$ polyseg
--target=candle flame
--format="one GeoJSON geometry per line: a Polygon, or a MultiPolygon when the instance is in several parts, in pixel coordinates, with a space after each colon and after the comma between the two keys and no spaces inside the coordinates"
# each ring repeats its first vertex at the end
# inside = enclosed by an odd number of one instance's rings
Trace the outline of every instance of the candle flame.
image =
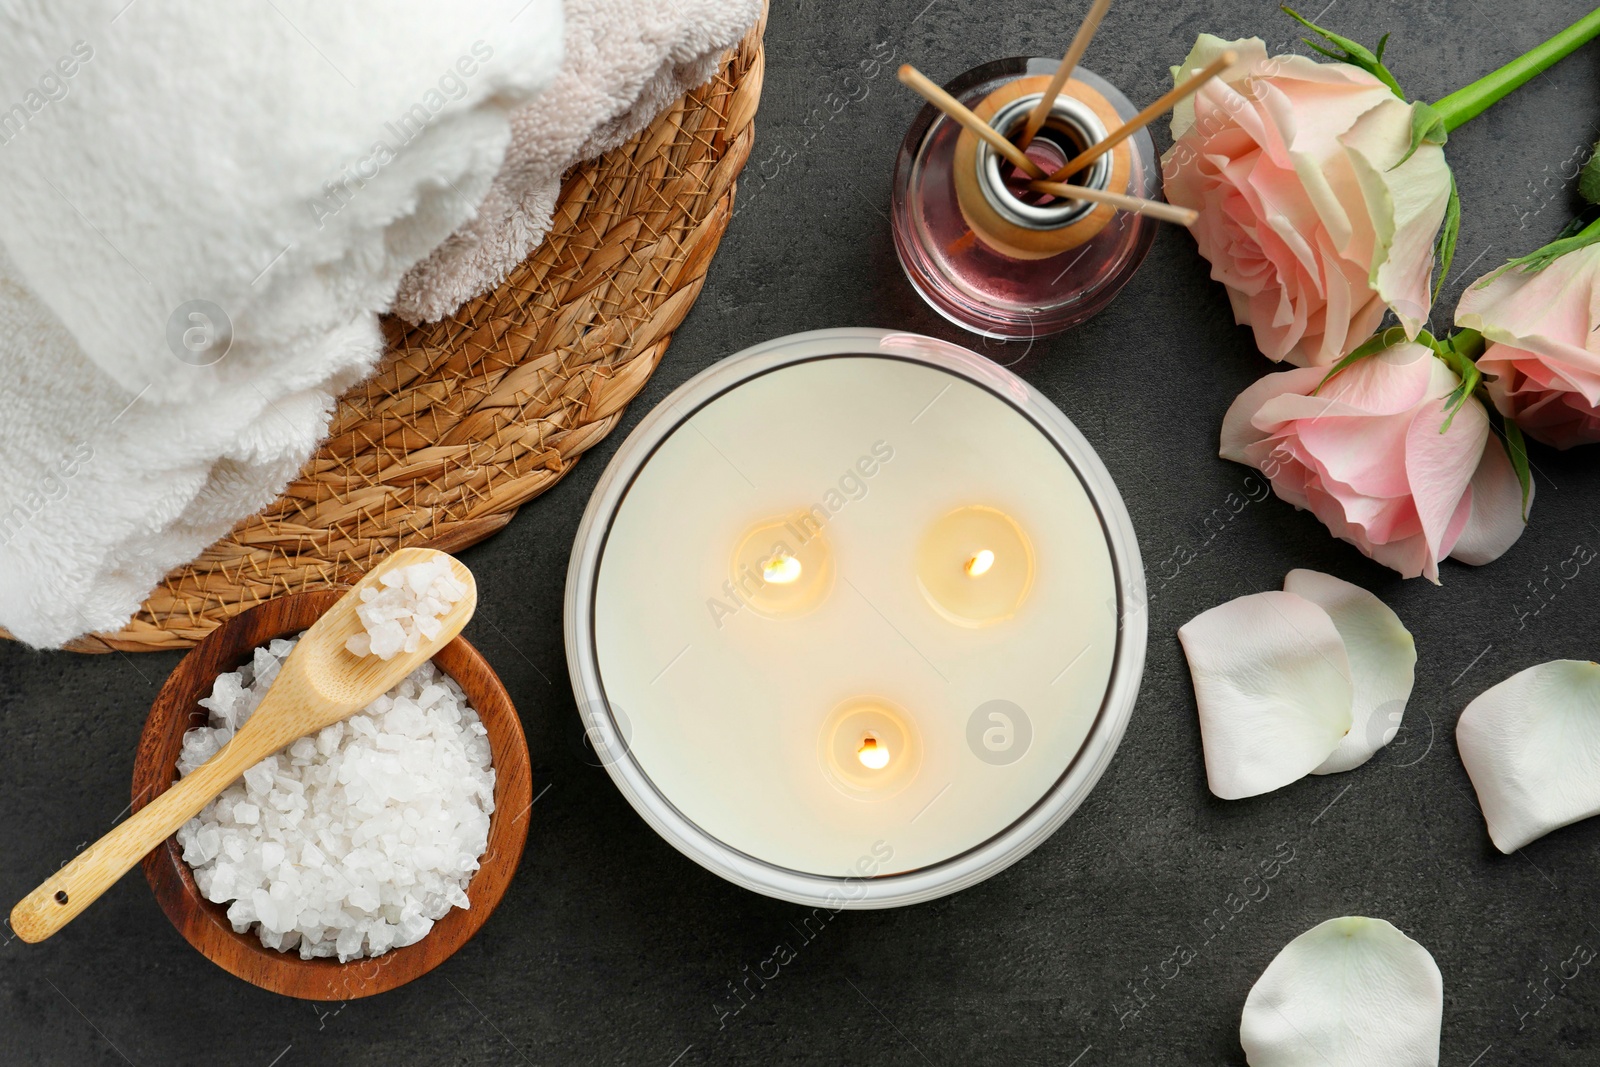
{"type": "Polygon", "coordinates": [[[868,736],[863,741],[862,745],[858,751],[858,758],[863,765],[870,769],[877,770],[884,768],[890,760],[890,754],[888,749],[872,737],[868,736]]]}
{"type": "Polygon", "coordinates": [[[964,565],[965,572],[971,577],[979,577],[988,572],[993,566],[995,559],[993,551],[986,549],[982,549],[972,556],[964,565]]]}
{"type": "Polygon", "coordinates": [[[791,584],[801,576],[802,567],[797,558],[787,554],[780,554],[763,563],[763,577],[765,581],[777,584],[791,584]]]}

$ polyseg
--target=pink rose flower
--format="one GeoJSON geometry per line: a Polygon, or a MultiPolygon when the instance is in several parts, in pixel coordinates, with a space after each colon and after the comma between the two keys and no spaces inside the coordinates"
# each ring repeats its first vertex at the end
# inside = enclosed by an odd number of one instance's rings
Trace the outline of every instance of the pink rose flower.
{"type": "Polygon", "coordinates": [[[1560,449],[1600,440],[1600,243],[1569,252],[1534,274],[1511,269],[1485,284],[1481,281],[1468,288],[1458,305],[1456,324],[1482,332],[1488,345],[1476,363],[1486,377],[1489,394],[1501,413],[1514,420],[1529,436],[1560,449]]]}
{"type": "Polygon", "coordinates": [[[1231,48],[1240,60],[1173,111],[1171,149],[1162,157],[1166,198],[1201,213],[1191,231],[1216,280],[1225,284],[1238,323],[1251,326],[1259,349],[1271,359],[1306,366],[1331,365],[1375,333],[1387,309],[1393,309],[1411,338],[1428,318],[1434,241],[1446,211],[1453,183],[1440,146],[1425,142],[1398,168],[1410,145],[1413,108],[1367,71],[1345,63],[1318,63],[1296,54],[1269,58],[1260,38],[1231,42],[1203,34],[1173,77],[1181,78],[1231,48]]]}
{"type": "Polygon", "coordinates": [[[1449,556],[1477,565],[1499,557],[1522,534],[1522,490],[1501,441],[1492,433],[1486,410],[1476,398],[1469,398],[1442,433],[1449,394],[1459,386],[1459,377],[1423,344],[1403,342],[1351,365],[1323,385],[1326,368],[1305,368],[1269,374],[1240,395],[1224,417],[1220,456],[1261,469],[1282,499],[1311,512],[1337,536],[1406,577],[1424,576],[1437,584],[1439,560],[1449,556]]]}

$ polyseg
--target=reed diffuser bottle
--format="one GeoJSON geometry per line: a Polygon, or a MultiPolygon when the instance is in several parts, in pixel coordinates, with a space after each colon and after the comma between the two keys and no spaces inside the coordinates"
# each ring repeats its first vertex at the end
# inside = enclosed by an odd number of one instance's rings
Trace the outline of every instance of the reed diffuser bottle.
{"type": "Polygon", "coordinates": [[[1233,56],[1194,73],[1141,112],[1108,81],[1077,65],[1109,3],[1097,0],[1063,60],[1015,57],[982,64],[940,87],[910,66],[901,67],[899,79],[929,100],[909,129],[898,156],[892,194],[892,229],[898,257],[911,283],[933,308],[969,331],[1001,339],[1030,338],[1058,332],[1094,316],[1129,281],[1151,247],[1156,221],[1191,225],[1195,212],[1159,202],[1160,164],[1146,125],[1221,71],[1233,56]]]}
{"type": "MultiPolygon", "coordinates": [[[[922,109],[905,138],[898,156],[892,196],[892,225],[897,254],[908,278],[932,308],[974,333],[1004,338],[1044,336],[1081,323],[1103,308],[1130,279],[1153,243],[1155,220],[1144,212],[1030,190],[1030,176],[987,142],[930,104],[922,109]]],[[[1119,90],[1091,72],[1079,67],[1053,101],[1037,134],[1027,144],[1024,155],[1049,176],[1133,117],[1137,111],[1119,90]]],[[[1017,136],[1044,93],[1059,60],[1014,58],[984,64],[956,77],[944,89],[1009,141],[1017,136]]],[[[1083,188],[1145,199],[1159,196],[1159,163],[1150,135],[1141,129],[1065,180],[1083,188]]]]}

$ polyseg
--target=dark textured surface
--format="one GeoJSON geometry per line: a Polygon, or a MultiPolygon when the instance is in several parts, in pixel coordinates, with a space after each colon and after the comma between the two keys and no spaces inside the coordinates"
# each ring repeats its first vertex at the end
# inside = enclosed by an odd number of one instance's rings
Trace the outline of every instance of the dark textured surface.
{"type": "MultiPolygon", "coordinates": [[[[1592,964],[1564,985],[1556,972],[1578,945],[1600,949],[1600,819],[1560,831],[1507,858],[1491,849],[1451,735],[1461,708],[1488,685],[1541,659],[1594,656],[1600,632],[1600,575],[1588,570],[1541,602],[1532,590],[1581,547],[1600,547],[1600,450],[1533,453],[1541,483],[1532,526],[1507,557],[1482,570],[1447,564],[1442,588],[1397,579],[1274,498],[1249,505],[1227,524],[1203,524],[1249,474],[1214,457],[1219,419],[1232,397],[1267,369],[1183,233],[1166,230],[1130,288],[1097,320],[1047,343],[990,347],[1058,404],[1098,448],[1127,498],[1153,584],[1151,646],[1139,708],[1114,763],[1086,806],[1037,852],[986,884],[932,904],[886,913],[839,913],[808,943],[793,929],[804,910],[738,891],[686,860],[644,826],[601,771],[581,761],[561,642],[561,597],[571,533],[619,433],[495,539],[465,554],[488,595],[468,634],[499,670],[522,711],[538,775],[527,856],[499,912],[453,960],[404,989],[344,1006],[296,1003],[250,987],[206,962],[175,933],[136,874],[45,945],[0,944],[0,1064],[165,1064],[816,1063],[1241,1064],[1237,1020],[1250,985],[1285,942],[1331,915],[1387,917],[1433,952],[1446,981],[1442,1065],[1591,1064],[1600,1061],[1600,972],[1592,964]],[[1192,615],[1246,589],[1275,587],[1291,566],[1319,567],[1379,592],[1415,630],[1421,660],[1405,733],[1366,767],[1235,803],[1206,792],[1192,695],[1173,630],[1192,615]],[[784,941],[797,955],[738,1011],[730,990],[784,941]],[[1242,881],[1265,859],[1293,855],[1248,904],[1242,881]]],[[[699,302],[623,429],[674,386],[731,351],[784,332],[843,325],[895,326],[972,343],[920,304],[898,272],[885,219],[893,152],[918,103],[883,70],[861,90],[845,80],[880,41],[939,80],[997,55],[1058,53],[1081,7],[915,0],[856,6],[777,0],[770,23],[766,91],[740,208],[699,302]]],[[[8,905],[121,816],[142,717],[176,657],[44,655],[0,647],[0,896],[8,905]]],[[[1543,242],[1569,216],[1573,162],[1600,131],[1600,46],[1592,46],[1450,138],[1466,214],[1458,260],[1466,277],[1543,242]]],[[[1408,92],[1434,100],[1580,16],[1586,3],[1335,0],[1322,20],[1365,41],[1393,29],[1390,63],[1408,92]]],[[[1086,61],[1140,102],[1154,97],[1197,33],[1260,34],[1278,51],[1291,43],[1290,22],[1266,2],[1119,0],[1086,61]]],[[[1439,305],[1453,308],[1459,276],[1439,305]]]]}

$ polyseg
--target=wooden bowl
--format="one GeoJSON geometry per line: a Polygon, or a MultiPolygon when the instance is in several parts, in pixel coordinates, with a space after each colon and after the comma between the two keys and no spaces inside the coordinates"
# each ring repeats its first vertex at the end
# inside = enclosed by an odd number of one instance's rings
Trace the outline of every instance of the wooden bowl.
{"type": "MultiPolygon", "coordinates": [[[[174,835],[144,859],[143,868],[161,907],[182,935],[212,962],[250,983],[277,993],[310,1000],[341,1001],[374,995],[405,984],[439,965],[473,936],[497,906],[518,864],[526,840],[532,769],[518,714],[495,672],[472,645],[458,636],[433,658],[436,666],[459,683],[487,730],[497,780],[487,850],[467,889],[470,909],[452,908],[419,943],[341,965],[336,959],[302,960],[297,951],[280,952],[263,946],[254,933],[235,934],[223,905],[210,902],[199,891],[174,835]]],[[[238,669],[261,644],[304,631],[343,594],[339,590],[298,593],[269,601],[224,622],[186,656],[167,680],[152,708],[141,737],[133,777],[133,811],[137,811],[173,784],[183,735],[188,728],[207,724],[207,712],[198,705],[220,674],[238,669]]]]}

